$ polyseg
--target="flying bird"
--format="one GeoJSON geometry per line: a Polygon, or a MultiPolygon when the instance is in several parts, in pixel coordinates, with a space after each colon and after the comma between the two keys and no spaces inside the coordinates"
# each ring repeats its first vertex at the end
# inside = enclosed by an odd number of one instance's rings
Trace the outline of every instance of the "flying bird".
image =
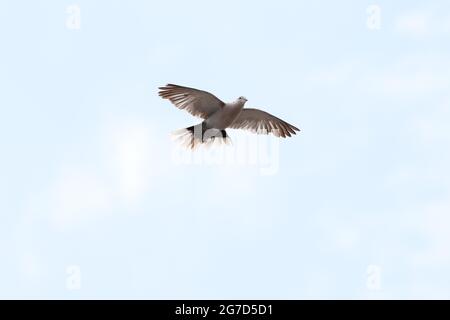
{"type": "Polygon", "coordinates": [[[276,136],[284,138],[296,134],[299,129],[292,125],[264,111],[253,108],[243,108],[248,99],[242,96],[233,102],[225,103],[211,93],[193,88],[181,86],[173,84],[169,84],[159,88],[159,96],[168,100],[178,108],[186,110],[193,115],[205,119],[199,124],[176,131],[175,134],[182,142],[186,146],[192,149],[200,144],[209,143],[217,140],[229,144],[231,141],[225,129],[229,128],[249,130],[258,134],[267,134],[271,133],[276,136]]]}

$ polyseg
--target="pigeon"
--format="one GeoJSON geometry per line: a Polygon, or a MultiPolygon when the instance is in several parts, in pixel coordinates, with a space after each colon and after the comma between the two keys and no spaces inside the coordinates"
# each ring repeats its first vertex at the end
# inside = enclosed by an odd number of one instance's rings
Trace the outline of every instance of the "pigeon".
{"type": "Polygon", "coordinates": [[[180,109],[184,109],[194,116],[204,119],[201,123],[175,131],[173,136],[182,141],[181,142],[184,146],[192,149],[199,145],[219,141],[230,145],[231,140],[225,129],[229,128],[234,129],[244,129],[259,134],[273,134],[274,136],[283,138],[290,137],[300,130],[296,127],[264,111],[253,108],[243,108],[247,100],[243,95],[233,102],[225,103],[211,93],[193,88],[172,84],[168,84],[159,88],[159,96],[164,99],[168,99],[175,106],[180,109]]]}

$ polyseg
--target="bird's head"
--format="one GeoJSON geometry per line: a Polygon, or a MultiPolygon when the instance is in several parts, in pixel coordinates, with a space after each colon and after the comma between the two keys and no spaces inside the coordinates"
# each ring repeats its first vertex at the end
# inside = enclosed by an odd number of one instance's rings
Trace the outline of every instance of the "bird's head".
{"type": "Polygon", "coordinates": [[[240,96],[237,101],[243,104],[244,104],[248,101],[247,100],[245,97],[241,96],[240,96]]]}

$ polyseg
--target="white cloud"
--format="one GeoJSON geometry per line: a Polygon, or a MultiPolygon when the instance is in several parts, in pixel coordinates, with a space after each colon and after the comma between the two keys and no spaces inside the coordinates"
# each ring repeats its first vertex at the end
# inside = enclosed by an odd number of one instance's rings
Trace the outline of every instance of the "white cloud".
{"type": "Polygon", "coordinates": [[[450,227],[450,201],[440,203],[430,204],[420,213],[418,221],[416,221],[416,226],[419,226],[421,234],[426,237],[426,246],[415,255],[414,261],[417,265],[422,266],[450,265],[450,252],[449,248],[450,240],[450,234],[448,231],[450,227]]]}
{"type": "Polygon", "coordinates": [[[151,47],[148,53],[148,58],[147,60],[149,64],[158,66],[165,65],[169,65],[173,66],[173,62],[181,60],[185,57],[186,48],[179,45],[171,44],[162,45],[151,47]]]}
{"type": "Polygon", "coordinates": [[[345,83],[350,80],[353,75],[354,70],[355,70],[359,67],[359,63],[354,61],[350,62],[341,63],[322,69],[312,73],[308,77],[308,83],[314,85],[323,85],[332,86],[339,85],[345,83]]]}
{"type": "Polygon", "coordinates": [[[158,154],[161,150],[151,138],[151,133],[149,127],[138,123],[129,123],[110,126],[107,130],[106,137],[106,145],[108,146],[106,152],[106,157],[113,174],[113,177],[117,182],[116,186],[118,195],[126,201],[135,201],[146,191],[151,179],[152,171],[156,170],[154,161],[158,154]]]}
{"type": "Polygon", "coordinates": [[[444,19],[443,18],[442,25],[442,29],[445,34],[450,34],[450,15],[448,16],[444,19]]]}
{"type": "Polygon", "coordinates": [[[370,92],[407,98],[414,98],[421,95],[434,94],[441,92],[447,92],[450,85],[450,64],[447,58],[435,53],[434,55],[407,55],[387,66],[383,68],[374,69],[367,73],[367,78],[363,82],[370,92]]]}
{"type": "Polygon", "coordinates": [[[402,95],[406,97],[410,94],[416,95],[419,94],[425,94],[448,89],[450,82],[448,76],[439,72],[410,70],[402,70],[400,71],[388,71],[373,75],[369,80],[369,88],[371,88],[375,91],[390,95],[402,95]]]}
{"type": "Polygon", "coordinates": [[[49,211],[49,217],[52,224],[58,228],[62,228],[79,224],[83,222],[95,219],[102,217],[110,212],[112,205],[112,196],[110,190],[104,181],[97,175],[78,168],[64,168],[53,183],[48,193],[49,211]]]}
{"type": "Polygon", "coordinates": [[[395,21],[395,31],[402,35],[414,38],[421,38],[433,36],[444,36],[450,33],[450,16],[442,16],[441,13],[434,10],[416,10],[414,11],[407,12],[398,16],[395,21]]]}
{"type": "Polygon", "coordinates": [[[357,228],[359,221],[350,221],[342,217],[337,218],[334,213],[327,213],[320,216],[317,221],[318,225],[322,229],[322,233],[326,236],[326,245],[331,245],[331,248],[337,252],[341,252],[350,251],[357,249],[362,237],[361,238],[360,230],[357,228]]]}
{"type": "Polygon", "coordinates": [[[20,254],[19,269],[22,275],[29,281],[35,280],[38,279],[42,272],[42,268],[41,264],[37,255],[31,252],[27,251],[20,254]]]}
{"type": "Polygon", "coordinates": [[[448,125],[450,121],[450,102],[446,102],[436,108],[436,109],[429,112],[425,115],[422,114],[417,116],[414,120],[414,129],[417,133],[421,142],[428,145],[432,143],[448,143],[450,140],[450,126],[448,125]]]}
{"type": "Polygon", "coordinates": [[[432,17],[430,13],[419,11],[415,11],[417,12],[412,12],[404,14],[398,17],[397,18],[395,24],[396,31],[402,34],[411,35],[409,36],[419,37],[427,35],[430,31],[430,22],[432,17]]]}
{"type": "Polygon", "coordinates": [[[67,161],[56,168],[55,177],[50,181],[48,186],[44,187],[29,198],[24,218],[30,220],[37,218],[46,220],[56,229],[63,230],[72,228],[103,219],[111,215],[114,209],[127,207],[126,212],[132,212],[133,205],[144,198],[150,187],[158,183],[156,173],[169,172],[167,163],[164,159],[164,149],[168,160],[170,155],[167,148],[163,148],[164,141],[159,142],[152,138],[152,133],[150,127],[137,120],[113,120],[109,119],[99,132],[99,136],[94,140],[93,145],[96,152],[90,155],[88,164],[67,161]]]}
{"type": "Polygon", "coordinates": [[[318,87],[322,90],[324,86],[328,86],[340,90],[351,88],[354,91],[366,92],[372,94],[381,94],[386,96],[415,99],[417,96],[441,92],[447,92],[450,85],[450,63],[447,57],[438,54],[428,55],[410,55],[406,55],[384,65],[374,65],[357,61],[336,64],[327,66],[311,73],[306,77],[305,82],[310,86],[318,87]]]}

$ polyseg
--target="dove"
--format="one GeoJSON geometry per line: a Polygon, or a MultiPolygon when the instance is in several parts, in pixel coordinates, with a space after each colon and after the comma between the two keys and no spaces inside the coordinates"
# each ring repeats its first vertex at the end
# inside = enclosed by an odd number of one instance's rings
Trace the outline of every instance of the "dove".
{"type": "Polygon", "coordinates": [[[211,143],[217,140],[226,144],[231,143],[231,139],[225,129],[244,129],[259,134],[272,134],[277,137],[285,138],[296,134],[299,129],[283,120],[262,110],[254,108],[243,108],[247,101],[245,97],[241,96],[232,102],[225,103],[214,95],[206,91],[188,87],[171,84],[159,88],[159,96],[164,99],[168,99],[171,103],[181,110],[185,110],[194,116],[204,119],[201,123],[175,131],[174,136],[180,140],[184,146],[193,149],[198,145],[211,143]]]}

